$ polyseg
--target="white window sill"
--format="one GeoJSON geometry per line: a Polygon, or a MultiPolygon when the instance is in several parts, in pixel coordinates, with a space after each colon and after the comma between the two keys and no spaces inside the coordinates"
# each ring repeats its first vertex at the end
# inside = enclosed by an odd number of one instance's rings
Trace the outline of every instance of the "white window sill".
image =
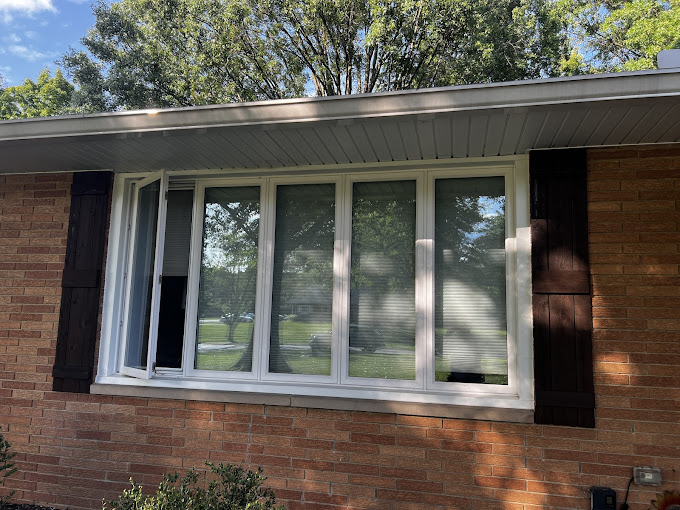
{"type": "Polygon", "coordinates": [[[315,395],[307,389],[289,385],[264,385],[217,384],[213,381],[182,381],[157,379],[146,381],[120,376],[97,377],[97,383],[90,386],[91,394],[183,400],[222,402],[324,409],[390,413],[409,415],[524,423],[533,423],[533,402],[523,402],[513,396],[481,394],[471,397],[398,391],[372,391],[337,388],[338,392],[326,391],[324,395],[315,395]]]}

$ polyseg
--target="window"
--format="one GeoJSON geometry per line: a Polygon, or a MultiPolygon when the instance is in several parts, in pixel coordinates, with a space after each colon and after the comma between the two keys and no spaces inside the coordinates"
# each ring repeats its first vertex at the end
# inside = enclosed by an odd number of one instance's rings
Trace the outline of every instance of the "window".
{"type": "Polygon", "coordinates": [[[532,388],[527,179],[526,165],[522,159],[461,165],[365,169],[315,175],[218,177],[196,173],[116,176],[111,229],[105,296],[103,329],[97,383],[176,388],[532,409],[532,388]]]}

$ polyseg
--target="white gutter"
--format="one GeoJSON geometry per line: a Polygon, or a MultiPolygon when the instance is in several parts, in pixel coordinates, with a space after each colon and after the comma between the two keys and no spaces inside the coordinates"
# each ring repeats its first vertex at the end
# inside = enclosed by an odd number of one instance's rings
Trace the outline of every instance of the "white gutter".
{"type": "Polygon", "coordinates": [[[443,112],[501,109],[641,99],[680,97],[680,69],[672,68],[638,72],[606,74],[449,87],[318,98],[305,98],[166,109],[143,110],[10,121],[0,121],[0,141],[89,136],[96,135],[124,135],[134,133],[241,126],[266,126],[411,115],[432,115],[443,112]]]}

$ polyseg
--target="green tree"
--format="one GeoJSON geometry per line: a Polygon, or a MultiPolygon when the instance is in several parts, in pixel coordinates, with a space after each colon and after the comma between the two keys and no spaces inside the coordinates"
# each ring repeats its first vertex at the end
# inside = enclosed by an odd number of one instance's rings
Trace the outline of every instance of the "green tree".
{"type": "Polygon", "coordinates": [[[662,49],[680,48],[680,0],[564,0],[562,6],[569,22],[574,36],[580,45],[584,63],[596,71],[627,71],[656,68],[656,56],[662,49]]]}
{"type": "Polygon", "coordinates": [[[123,0],[110,5],[102,1],[94,7],[96,22],[82,41],[88,52],[72,50],[61,60],[79,87],[74,99],[81,107],[92,111],[157,106],[178,106],[303,96],[311,92],[321,96],[558,75],[569,50],[564,24],[553,0],[123,0]]]}
{"type": "Polygon", "coordinates": [[[49,70],[44,69],[39,74],[36,82],[28,78],[20,85],[3,88],[0,80],[0,119],[13,119],[43,117],[65,114],[71,112],[71,99],[75,87],[65,79],[60,69],[56,70],[54,77],[51,77],[49,70]]]}

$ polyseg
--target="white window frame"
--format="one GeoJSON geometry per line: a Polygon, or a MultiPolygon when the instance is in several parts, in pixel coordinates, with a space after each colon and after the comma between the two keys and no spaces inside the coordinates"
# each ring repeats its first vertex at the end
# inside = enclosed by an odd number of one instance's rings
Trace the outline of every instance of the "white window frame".
{"type": "Polygon", "coordinates": [[[426,340],[424,336],[424,309],[419,310],[418,304],[420,300],[426,299],[425,286],[422,276],[425,269],[425,255],[421,247],[425,231],[425,176],[422,171],[400,171],[402,172],[376,173],[371,172],[356,174],[349,174],[346,179],[343,208],[347,211],[346,222],[346,238],[347,254],[343,269],[347,274],[343,298],[346,309],[343,319],[341,361],[344,368],[349,368],[349,318],[351,257],[353,184],[364,182],[414,181],[416,185],[415,252],[415,284],[416,322],[415,335],[416,339],[415,352],[415,380],[409,380],[366,378],[349,377],[348,370],[342,370],[341,385],[351,385],[370,388],[400,388],[419,391],[425,389],[425,357],[424,344],[426,340]]]}
{"type": "MultiPolygon", "coordinates": [[[[162,171],[153,174],[133,184],[134,190],[134,197],[131,204],[132,208],[128,225],[129,239],[134,239],[136,235],[139,198],[139,193],[141,189],[154,182],[159,182],[159,196],[154,257],[153,272],[151,290],[151,313],[147,350],[147,364],[146,369],[142,369],[126,366],[124,362],[127,344],[126,342],[120,342],[120,355],[121,361],[120,370],[121,374],[144,379],[150,379],[155,368],[159,311],[160,307],[160,291],[162,283],[162,266],[165,232],[165,223],[167,208],[167,195],[169,178],[166,172],[162,171]]],[[[124,302],[129,302],[132,283],[132,279],[127,277],[132,273],[135,262],[131,256],[127,260],[126,283],[124,302]]],[[[129,325],[129,307],[125,307],[121,330],[127,332],[129,325]]]]}
{"type": "Polygon", "coordinates": [[[271,171],[266,174],[244,171],[229,177],[217,171],[190,171],[173,173],[170,179],[195,181],[183,365],[181,370],[149,372],[149,379],[126,376],[121,369],[124,344],[126,274],[130,253],[129,223],[134,205],[133,183],[147,174],[117,174],[114,185],[98,370],[95,384],[266,394],[376,400],[462,406],[533,409],[533,362],[531,309],[528,158],[520,156],[461,160],[339,166],[271,171]],[[508,344],[508,385],[436,382],[434,376],[434,179],[503,176],[506,190],[506,293],[508,344]],[[352,184],[356,182],[416,180],[416,379],[412,381],[355,378],[347,375],[349,356],[349,302],[352,184]],[[267,372],[277,185],[303,184],[308,183],[336,183],[336,225],[334,255],[334,279],[331,356],[331,376],[272,374],[267,372]],[[195,343],[205,187],[261,186],[260,223],[252,372],[225,372],[194,369],[195,343]]]}
{"type": "MultiPolygon", "coordinates": [[[[205,204],[205,188],[241,187],[252,186],[260,187],[260,218],[262,218],[262,209],[264,202],[264,179],[258,178],[242,178],[240,179],[203,179],[196,182],[194,198],[187,299],[187,306],[185,320],[184,344],[183,357],[184,377],[192,378],[254,380],[258,380],[254,372],[229,372],[195,369],[196,337],[198,321],[199,282],[200,278],[204,219],[203,215],[205,204]]],[[[259,362],[259,350],[256,346],[258,341],[262,336],[262,322],[259,318],[262,311],[263,294],[256,291],[261,288],[263,276],[260,270],[265,264],[265,250],[260,249],[266,245],[266,236],[261,219],[258,237],[258,269],[256,287],[255,317],[254,326],[255,330],[252,362],[254,368],[259,362]]]]}

